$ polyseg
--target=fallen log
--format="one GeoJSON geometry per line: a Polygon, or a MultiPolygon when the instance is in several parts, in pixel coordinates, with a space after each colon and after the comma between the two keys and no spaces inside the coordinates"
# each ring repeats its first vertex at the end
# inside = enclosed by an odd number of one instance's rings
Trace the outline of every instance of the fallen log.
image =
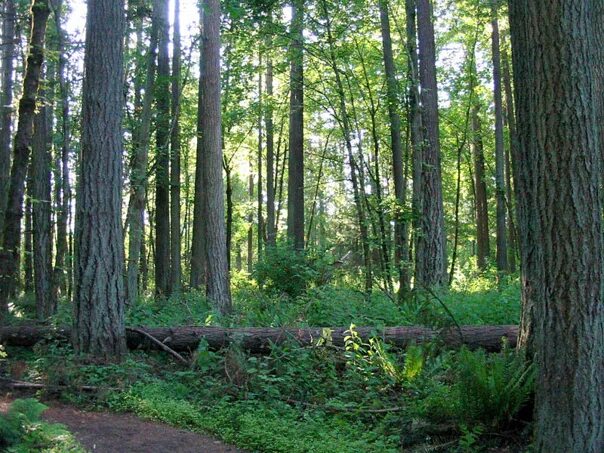
{"type": "MultiPolygon", "coordinates": [[[[203,338],[212,350],[222,349],[234,342],[239,343],[242,348],[253,353],[261,353],[269,351],[272,344],[278,344],[292,339],[302,346],[316,345],[324,338],[329,337],[329,343],[338,346],[343,346],[349,328],[272,328],[266,327],[232,328],[185,326],[183,327],[140,327],[127,329],[127,341],[129,349],[161,349],[157,340],[174,351],[195,351],[203,338]],[[153,337],[156,341],[149,340],[149,336],[153,337]]],[[[397,347],[404,348],[414,343],[419,344],[434,340],[440,341],[447,347],[455,348],[464,345],[472,349],[481,348],[493,352],[501,350],[503,337],[511,347],[515,347],[519,327],[513,325],[498,325],[494,326],[464,326],[439,330],[414,326],[377,328],[371,327],[360,327],[354,328],[362,339],[376,337],[397,347]]],[[[70,329],[66,327],[61,328],[34,326],[8,326],[0,328],[0,343],[10,346],[30,347],[41,341],[53,338],[70,339],[70,329]]]]}

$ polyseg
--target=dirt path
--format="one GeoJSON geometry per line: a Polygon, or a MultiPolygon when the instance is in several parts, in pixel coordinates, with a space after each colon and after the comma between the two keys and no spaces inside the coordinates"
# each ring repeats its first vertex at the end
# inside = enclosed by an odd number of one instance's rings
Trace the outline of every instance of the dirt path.
{"type": "MultiPolygon", "coordinates": [[[[117,414],[105,412],[87,412],[57,403],[44,402],[51,407],[44,413],[43,418],[50,422],[64,424],[84,447],[91,452],[110,453],[244,453],[244,451],[224,444],[216,439],[158,423],[141,420],[135,416],[127,414],[117,414]]],[[[10,400],[0,397],[0,410],[9,408],[10,400]]]]}

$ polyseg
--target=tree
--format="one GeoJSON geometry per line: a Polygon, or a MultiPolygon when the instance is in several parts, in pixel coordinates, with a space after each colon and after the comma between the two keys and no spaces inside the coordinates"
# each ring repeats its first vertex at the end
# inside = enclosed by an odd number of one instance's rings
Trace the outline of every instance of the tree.
{"type": "Polygon", "coordinates": [[[399,271],[400,294],[403,295],[410,287],[410,276],[408,270],[408,226],[401,211],[404,209],[406,201],[406,184],[403,165],[403,153],[401,135],[401,122],[398,107],[399,88],[397,84],[390,29],[389,5],[387,0],[379,0],[380,18],[384,63],[386,79],[388,110],[390,125],[390,136],[392,152],[393,178],[394,182],[395,196],[398,203],[395,221],[395,248],[396,260],[399,271]]]}
{"type": "Polygon", "coordinates": [[[75,275],[73,341],[75,351],[103,358],[118,357],[126,351],[124,319],[124,263],[123,236],[121,220],[122,196],[122,157],[123,77],[123,55],[125,23],[124,0],[89,0],[87,14],[83,88],[82,93],[82,143],[75,225],[75,275]]]}
{"type": "Polygon", "coordinates": [[[220,313],[225,314],[231,311],[231,295],[226,243],[226,230],[224,210],[224,187],[222,171],[223,158],[222,143],[221,116],[220,48],[220,0],[203,0],[203,42],[201,84],[201,110],[202,150],[203,154],[202,169],[203,187],[205,188],[203,201],[205,214],[204,218],[205,246],[207,269],[206,294],[209,300],[220,313]]]}
{"type": "Polygon", "coordinates": [[[170,165],[170,263],[171,272],[170,285],[171,292],[180,293],[181,285],[181,248],[180,181],[181,171],[180,167],[181,137],[180,123],[181,107],[181,48],[180,25],[180,0],[174,0],[173,46],[172,73],[172,117],[170,165]]]}
{"type": "Polygon", "coordinates": [[[0,252],[0,320],[8,314],[8,299],[15,291],[19,266],[20,244],[20,225],[23,214],[23,202],[27,170],[33,134],[33,124],[44,56],[44,50],[47,20],[50,12],[48,0],[33,0],[31,11],[32,19],[29,46],[21,99],[19,103],[17,130],[14,141],[14,150],[11,169],[8,198],[4,221],[4,230],[2,236],[2,246],[0,252]]]}
{"type": "Polygon", "coordinates": [[[4,4],[3,12],[2,31],[2,68],[0,85],[2,88],[0,95],[0,162],[5,162],[6,164],[0,166],[0,243],[2,238],[4,219],[8,193],[11,155],[12,115],[13,91],[13,62],[16,46],[15,27],[16,15],[15,0],[7,0],[4,4]]]}
{"type": "Polygon", "coordinates": [[[50,148],[48,144],[49,133],[47,116],[49,112],[48,107],[43,105],[39,109],[34,118],[34,134],[32,142],[32,151],[30,172],[32,170],[32,188],[31,192],[32,198],[33,248],[34,284],[36,303],[36,312],[38,319],[44,320],[56,312],[56,301],[52,288],[52,252],[51,193],[51,163],[50,148]]]}
{"type": "Polygon", "coordinates": [[[604,20],[594,1],[576,2],[569,0],[511,0],[510,5],[510,26],[512,40],[518,147],[517,203],[521,241],[523,313],[520,340],[534,358],[538,370],[535,405],[536,427],[534,445],[537,452],[601,452],[604,444],[604,325],[601,199],[601,159],[596,116],[599,80],[593,62],[603,37],[594,31],[593,25],[604,20]]]}
{"type": "Polygon", "coordinates": [[[501,79],[501,64],[499,30],[497,5],[498,7],[498,0],[492,0],[491,11],[492,39],[493,77],[493,86],[495,110],[495,138],[496,172],[496,234],[497,246],[496,255],[497,269],[500,275],[508,271],[508,258],[507,241],[506,218],[506,191],[504,171],[505,161],[504,138],[503,109],[501,79]]]}
{"type": "Polygon", "coordinates": [[[471,117],[471,123],[472,139],[471,143],[474,165],[475,208],[476,222],[477,262],[477,266],[479,270],[485,270],[487,265],[487,260],[490,254],[490,243],[488,213],[488,202],[485,171],[485,162],[480,114],[480,105],[477,100],[472,108],[471,117]]]}
{"type": "Polygon", "coordinates": [[[160,296],[168,296],[170,292],[170,209],[170,178],[169,171],[170,157],[169,153],[170,133],[170,75],[169,52],[169,4],[168,0],[157,1],[158,39],[157,76],[155,87],[155,93],[157,111],[156,124],[156,156],[155,231],[155,284],[156,294],[160,296]]]}
{"type": "Polygon", "coordinates": [[[304,233],[304,85],[303,54],[304,0],[293,0],[292,9],[290,56],[290,106],[289,129],[288,194],[288,236],[296,250],[303,250],[305,242],[304,233]]]}
{"type": "Polygon", "coordinates": [[[443,207],[438,108],[438,91],[436,75],[434,30],[432,4],[431,0],[417,0],[417,15],[419,62],[419,77],[421,88],[421,108],[424,144],[422,148],[422,170],[421,179],[422,207],[420,223],[416,247],[416,285],[428,287],[446,284],[446,242],[443,207]]]}

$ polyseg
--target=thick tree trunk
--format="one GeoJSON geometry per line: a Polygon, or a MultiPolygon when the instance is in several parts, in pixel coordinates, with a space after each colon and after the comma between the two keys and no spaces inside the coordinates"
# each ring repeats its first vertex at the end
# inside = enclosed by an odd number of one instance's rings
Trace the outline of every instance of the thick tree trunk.
{"type": "Polygon", "coordinates": [[[42,106],[38,111],[34,119],[34,134],[32,142],[32,197],[33,249],[34,277],[34,283],[36,302],[36,312],[37,318],[43,320],[54,314],[56,310],[56,299],[52,290],[52,252],[51,191],[51,158],[48,143],[47,115],[49,114],[46,106],[42,106]]]}
{"type": "Polygon", "coordinates": [[[170,131],[170,75],[169,52],[169,0],[161,0],[155,4],[159,7],[157,16],[158,22],[158,50],[157,77],[155,87],[155,92],[157,112],[156,125],[156,182],[155,205],[156,210],[155,221],[155,290],[157,296],[166,297],[170,295],[170,200],[170,180],[169,169],[170,157],[169,153],[170,131]]]}
{"type": "Polygon", "coordinates": [[[390,29],[389,8],[388,0],[380,0],[379,3],[383,52],[386,81],[388,108],[392,154],[392,162],[395,196],[398,204],[395,216],[395,258],[399,272],[399,296],[406,294],[410,288],[408,236],[408,225],[404,217],[404,212],[406,201],[406,184],[403,163],[403,151],[401,135],[401,121],[398,108],[399,102],[399,89],[396,77],[390,29]]]}
{"type": "Polygon", "coordinates": [[[34,0],[31,7],[32,21],[29,48],[23,84],[22,96],[19,102],[17,130],[14,141],[14,151],[11,169],[9,190],[4,222],[4,228],[0,253],[0,321],[8,314],[8,298],[14,293],[17,281],[20,250],[20,226],[23,213],[23,202],[26,176],[33,132],[33,122],[44,55],[45,34],[47,21],[50,11],[47,0],[34,0]]]}
{"type": "MultiPolygon", "coordinates": [[[[232,343],[237,343],[244,349],[254,353],[262,353],[269,352],[272,344],[280,344],[287,341],[294,341],[304,346],[323,344],[322,339],[328,339],[327,343],[343,347],[349,327],[279,328],[232,328],[228,329],[219,327],[157,327],[153,328],[141,327],[140,329],[151,335],[175,351],[195,351],[201,339],[207,341],[209,348],[216,350],[227,347],[232,343]]],[[[387,327],[379,329],[372,327],[358,327],[354,329],[365,340],[375,337],[397,347],[404,348],[410,345],[437,340],[442,341],[445,346],[454,348],[465,345],[473,349],[482,348],[492,352],[501,350],[505,338],[509,346],[515,347],[518,328],[512,325],[503,326],[462,326],[459,330],[455,328],[439,331],[424,327],[409,326],[405,327],[387,327]]],[[[0,343],[11,346],[29,347],[48,338],[69,338],[69,328],[35,327],[28,326],[0,327],[0,343]]],[[[127,333],[128,346],[132,349],[157,349],[156,345],[143,335],[131,330],[127,333]]]]}
{"type": "Polygon", "coordinates": [[[497,244],[496,257],[497,269],[500,276],[509,271],[508,264],[507,236],[506,221],[506,204],[505,181],[504,171],[505,165],[503,110],[501,79],[500,45],[497,4],[498,6],[498,0],[491,0],[492,4],[491,8],[493,75],[493,83],[495,114],[495,149],[496,171],[496,238],[497,244]]]}
{"type": "Polygon", "coordinates": [[[288,237],[296,250],[303,250],[305,242],[304,233],[304,137],[303,131],[304,127],[303,103],[304,91],[303,56],[304,0],[292,0],[292,10],[290,56],[291,67],[290,72],[290,106],[289,129],[288,192],[288,237]]]}
{"type": "Polygon", "coordinates": [[[518,147],[516,190],[522,254],[523,311],[520,341],[534,357],[538,369],[535,406],[536,414],[534,449],[540,453],[600,453],[604,448],[604,324],[601,198],[601,160],[596,115],[601,92],[597,88],[601,82],[593,63],[603,38],[593,27],[604,20],[596,1],[577,2],[570,0],[511,0],[510,5],[510,22],[512,39],[518,147]]]}
{"type": "Polygon", "coordinates": [[[205,190],[204,195],[205,248],[206,252],[207,274],[206,295],[211,304],[222,314],[228,313],[232,310],[226,242],[226,233],[224,209],[224,186],[222,170],[223,159],[222,144],[221,111],[220,48],[220,24],[221,10],[219,0],[204,0],[203,26],[204,40],[202,57],[203,69],[201,74],[202,82],[202,101],[201,110],[203,154],[202,178],[205,190]]]}
{"type": "Polygon", "coordinates": [[[170,263],[170,288],[172,293],[179,293],[181,289],[181,247],[180,178],[181,174],[180,163],[181,144],[180,129],[181,79],[181,56],[180,17],[180,0],[174,0],[173,48],[172,71],[172,117],[170,171],[170,263]]]}
{"type": "Polygon", "coordinates": [[[472,109],[471,117],[472,138],[471,145],[474,164],[475,207],[477,250],[477,268],[482,271],[486,269],[488,260],[490,253],[490,243],[488,213],[488,201],[485,171],[485,163],[483,147],[482,130],[480,118],[480,105],[477,100],[472,109]]]}
{"type": "Polygon", "coordinates": [[[2,50],[1,48],[2,62],[1,83],[2,91],[0,94],[0,162],[4,163],[0,168],[0,242],[1,244],[4,225],[4,220],[8,194],[11,156],[12,121],[13,105],[13,83],[14,79],[13,62],[15,56],[16,44],[15,26],[16,18],[16,0],[5,0],[4,6],[1,10],[3,14],[2,27],[2,50]]]}
{"type": "Polygon", "coordinates": [[[417,12],[420,71],[419,75],[421,88],[422,122],[424,133],[424,141],[422,161],[421,189],[422,197],[422,209],[419,220],[420,226],[416,246],[416,267],[415,272],[416,284],[421,287],[430,287],[443,285],[447,283],[446,272],[447,257],[446,250],[446,236],[442,192],[441,164],[439,130],[438,101],[438,93],[435,60],[435,43],[432,4],[432,0],[417,0],[417,12]]]}
{"type": "Polygon", "coordinates": [[[88,4],[84,68],[85,72],[82,94],[82,145],[75,225],[75,263],[74,320],[72,338],[76,352],[106,358],[120,356],[126,350],[124,323],[124,302],[125,298],[123,274],[124,266],[123,234],[121,220],[122,198],[122,156],[123,152],[122,133],[123,101],[123,55],[125,23],[124,0],[90,0],[88,4]]]}
{"type": "Polygon", "coordinates": [[[155,0],[150,34],[149,47],[147,51],[144,91],[139,121],[135,131],[134,150],[130,171],[130,194],[127,217],[128,239],[127,271],[126,284],[127,300],[129,305],[134,305],[139,295],[139,272],[142,260],[146,259],[142,253],[144,239],[144,214],[147,196],[147,172],[152,112],[152,108],[154,97],[156,66],[156,53],[158,34],[158,17],[161,0],[155,0]]]}

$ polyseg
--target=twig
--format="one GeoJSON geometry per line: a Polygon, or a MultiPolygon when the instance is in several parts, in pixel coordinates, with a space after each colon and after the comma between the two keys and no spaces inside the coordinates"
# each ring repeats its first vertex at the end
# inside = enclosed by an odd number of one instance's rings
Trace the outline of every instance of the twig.
{"type": "Polygon", "coordinates": [[[462,343],[464,342],[464,336],[461,327],[457,321],[452,313],[447,306],[429,287],[423,286],[422,288],[427,292],[435,299],[439,302],[439,303],[444,309],[455,325],[456,326],[460,336],[462,343]]]}
{"type": "Polygon", "coordinates": [[[146,337],[161,348],[163,350],[167,352],[184,364],[189,365],[189,363],[184,357],[150,334],[145,331],[141,329],[131,327],[127,327],[126,330],[138,333],[146,337]]]}
{"type": "Polygon", "coordinates": [[[406,408],[399,406],[388,408],[374,409],[358,407],[344,407],[340,408],[331,406],[324,405],[320,405],[308,402],[295,400],[288,398],[282,400],[289,404],[298,404],[314,408],[319,408],[331,412],[348,412],[379,413],[383,413],[400,412],[406,408]]]}

